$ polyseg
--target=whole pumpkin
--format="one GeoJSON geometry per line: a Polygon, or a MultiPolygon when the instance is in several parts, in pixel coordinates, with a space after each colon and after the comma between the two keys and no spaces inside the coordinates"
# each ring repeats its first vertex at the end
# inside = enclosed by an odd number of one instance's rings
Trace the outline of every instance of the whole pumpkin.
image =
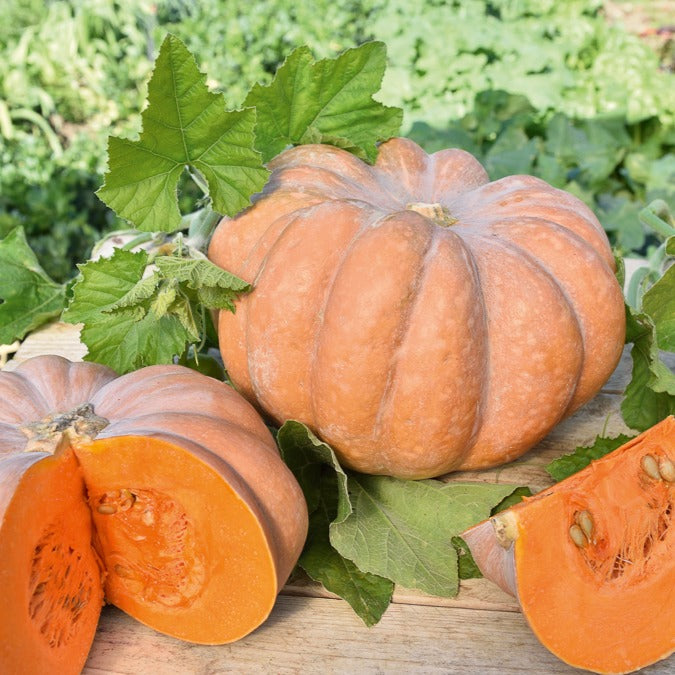
{"type": "Polygon", "coordinates": [[[212,261],[256,285],[253,291],[238,302],[236,314],[220,312],[219,343],[229,374],[239,391],[278,422],[291,418],[305,422],[333,447],[345,466],[364,472],[416,478],[498,465],[522,455],[559,421],[594,396],[616,366],[624,344],[625,318],[622,292],[614,274],[615,264],[605,233],[592,212],[578,199],[531,176],[511,176],[491,183],[479,162],[463,150],[447,149],[429,156],[412,141],[398,138],[381,145],[376,165],[370,166],[340,148],[312,144],[289,149],[272,161],[270,182],[247,211],[218,225],[208,252],[212,261]]]}
{"type": "Polygon", "coordinates": [[[303,546],[307,528],[306,506],[301,490],[280,457],[274,440],[254,409],[228,385],[180,366],[152,366],[121,377],[102,365],[70,362],[55,355],[26,360],[13,372],[0,372],[0,583],[4,597],[0,613],[0,671],[4,673],[79,673],[85,663],[104,598],[154,629],[191,642],[215,644],[236,640],[256,628],[268,615],[303,546]]]}

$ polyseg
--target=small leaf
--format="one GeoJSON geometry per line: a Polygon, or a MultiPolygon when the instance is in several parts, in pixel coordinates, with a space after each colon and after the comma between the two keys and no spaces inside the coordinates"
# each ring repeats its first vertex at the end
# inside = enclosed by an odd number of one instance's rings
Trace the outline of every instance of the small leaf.
{"type": "Polygon", "coordinates": [[[614,438],[609,438],[598,436],[593,444],[589,446],[577,447],[574,452],[563,456],[553,461],[547,465],[546,469],[553,479],[558,482],[585,468],[594,460],[604,456],[622,446],[633,437],[621,434],[614,438]]]}
{"type": "Polygon", "coordinates": [[[621,407],[622,416],[629,427],[643,432],[670,414],[675,414],[675,374],[662,362],[657,343],[656,330],[653,320],[646,314],[637,312],[627,306],[626,342],[632,342],[631,356],[633,361],[632,376],[625,392],[621,407]]]}
{"type": "Polygon", "coordinates": [[[474,560],[470,550],[468,546],[461,537],[457,536],[452,538],[452,543],[456,551],[458,558],[458,571],[460,580],[466,580],[476,578],[481,578],[483,576],[474,560]]]}
{"type": "Polygon", "coordinates": [[[19,227],[11,231],[4,239],[0,240],[0,337],[0,344],[10,344],[60,314],[65,304],[65,286],[56,283],[45,273],[27,242],[23,229],[19,227]]]}
{"type": "Polygon", "coordinates": [[[113,137],[108,140],[108,169],[97,195],[120,216],[144,231],[176,231],[181,225],[181,215],[178,207],[177,185],[184,167],[191,166],[198,170],[206,180],[214,209],[220,213],[234,215],[250,203],[250,196],[262,188],[268,175],[254,146],[255,109],[226,111],[224,96],[208,91],[205,75],[200,72],[193,56],[176,36],[168,35],[163,42],[148,87],[148,104],[142,115],[143,128],[138,140],[134,141],[113,137]]]}
{"type": "Polygon", "coordinates": [[[156,296],[147,297],[147,289],[144,285],[142,292],[135,293],[134,288],[139,284],[143,284],[143,275],[148,263],[148,256],[145,251],[133,252],[117,249],[111,257],[89,262],[79,266],[80,276],[72,288],[72,299],[63,319],[71,323],[85,323],[80,336],[88,348],[86,359],[102,363],[121,373],[157,363],[171,363],[175,355],[180,355],[185,351],[186,343],[195,337],[184,326],[180,316],[168,306],[164,307],[163,312],[151,311],[156,296]],[[124,307],[115,307],[124,298],[124,307]],[[136,303],[129,302],[135,295],[136,303]]]}
{"type": "Polygon", "coordinates": [[[158,256],[154,262],[164,278],[177,280],[187,288],[195,291],[194,295],[198,302],[211,309],[227,309],[234,312],[234,302],[241,293],[248,292],[251,288],[250,284],[222,269],[206,259],[186,259],[169,256],[158,256]]]}
{"type": "Polygon", "coordinates": [[[308,47],[301,47],[293,51],[278,70],[273,81],[268,85],[255,84],[245,101],[245,106],[255,106],[257,110],[256,146],[262,152],[264,161],[268,161],[288,146],[306,143],[331,143],[350,150],[362,158],[374,162],[376,155],[376,142],[397,135],[402,121],[402,112],[399,108],[388,107],[374,100],[373,96],[380,88],[386,65],[386,46],[380,42],[370,42],[344,52],[336,58],[315,61],[308,47]]]}
{"type": "Polygon", "coordinates": [[[663,275],[643,296],[642,307],[643,311],[650,316],[655,326],[657,344],[660,349],[675,352],[675,266],[670,266],[663,275]]]}

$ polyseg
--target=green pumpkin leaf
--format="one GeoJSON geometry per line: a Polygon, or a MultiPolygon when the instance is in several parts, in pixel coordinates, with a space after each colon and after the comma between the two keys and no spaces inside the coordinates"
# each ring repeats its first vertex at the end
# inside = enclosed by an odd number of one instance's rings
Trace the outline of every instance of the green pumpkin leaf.
{"type": "Polygon", "coordinates": [[[133,252],[117,249],[112,257],[89,262],[79,266],[80,276],[73,287],[71,301],[63,317],[65,321],[84,324],[80,337],[88,348],[86,359],[107,365],[121,374],[148,365],[172,362],[174,356],[183,354],[188,342],[196,340],[198,336],[185,326],[185,317],[179,314],[185,308],[171,308],[177,297],[166,298],[170,302],[155,301],[162,284],[156,284],[150,296],[143,276],[149,261],[146,251],[133,252]],[[133,290],[140,284],[142,289],[139,293],[133,290]]]}
{"type": "Polygon", "coordinates": [[[620,434],[616,437],[610,438],[598,436],[592,445],[578,447],[571,453],[560,457],[552,461],[546,466],[546,470],[556,482],[563,480],[585,468],[594,460],[602,457],[617,449],[629,441],[632,437],[624,434],[620,434]]]}
{"type": "Polygon", "coordinates": [[[256,84],[248,94],[244,105],[257,108],[256,147],[262,152],[264,160],[268,161],[288,146],[309,143],[328,143],[347,149],[363,159],[373,162],[376,157],[376,142],[398,134],[402,121],[402,110],[386,106],[374,100],[373,96],[380,88],[386,65],[386,46],[381,42],[370,42],[344,52],[334,59],[315,60],[307,47],[301,47],[293,51],[279,68],[273,81],[268,85],[256,84]]]}
{"type": "Polygon", "coordinates": [[[675,266],[670,266],[659,280],[643,295],[642,306],[643,311],[650,316],[655,326],[656,340],[659,349],[675,352],[675,266]]]}
{"type": "Polygon", "coordinates": [[[242,293],[247,292],[252,288],[249,284],[205,259],[188,259],[169,256],[159,256],[154,261],[161,273],[164,277],[174,279],[184,285],[184,287],[193,291],[196,301],[210,309],[227,309],[234,312],[234,301],[242,293]]]}
{"type": "Polygon", "coordinates": [[[59,315],[63,310],[65,303],[65,285],[57,284],[45,273],[27,242],[23,229],[17,226],[0,243],[0,344],[9,344],[24,337],[27,333],[59,315]]]}
{"type": "MultiPolygon", "coordinates": [[[[644,431],[671,414],[675,414],[675,373],[662,361],[657,342],[657,329],[649,314],[636,312],[627,305],[627,321],[626,342],[632,342],[631,356],[633,361],[632,376],[626,390],[621,406],[622,415],[629,428],[644,431]]],[[[662,277],[651,289],[656,287],[664,281],[662,277]]]]}
{"type": "Polygon", "coordinates": [[[340,555],[330,543],[329,526],[339,515],[343,519],[351,510],[347,488],[347,476],[340,466],[331,448],[322,442],[303,424],[288,420],[277,433],[277,441],[284,460],[294,473],[304,493],[310,515],[308,536],[299,564],[311,578],[323,584],[325,588],[346,600],[366,625],[370,626],[378,622],[392,599],[393,584],[390,580],[362,571],[349,560],[340,555]]]}
{"type": "Polygon", "coordinates": [[[402,480],[390,477],[349,474],[349,492],[353,511],[343,522],[334,522],[331,526],[331,543],[345,557],[350,559],[362,570],[385,577],[407,588],[414,588],[435,596],[451,597],[457,594],[459,581],[457,553],[452,544],[452,538],[490,515],[491,509],[514,490],[516,486],[478,483],[444,483],[436,480],[416,481],[402,480]]]}
{"type": "Polygon", "coordinates": [[[189,166],[199,171],[206,181],[214,209],[219,213],[234,215],[250,203],[250,196],[262,188],[268,175],[254,146],[255,109],[226,111],[224,96],[209,91],[206,84],[206,76],[200,72],[193,56],[176,36],[168,35],[163,42],[148,87],[148,104],[142,115],[143,128],[137,141],[113,137],[108,140],[108,169],[97,195],[121,217],[127,219],[139,230],[172,232],[180,228],[181,220],[177,197],[177,184],[182,171],[189,166]]]}

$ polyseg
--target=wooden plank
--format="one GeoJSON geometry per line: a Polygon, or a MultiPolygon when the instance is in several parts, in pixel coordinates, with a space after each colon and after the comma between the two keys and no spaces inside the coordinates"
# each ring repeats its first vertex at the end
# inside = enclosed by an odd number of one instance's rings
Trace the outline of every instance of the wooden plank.
{"type": "MultiPolygon", "coordinates": [[[[513,613],[407,605],[392,605],[378,625],[367,629],[343,602],[327,599],[288,597],[281,596],[266,624],[252,634],[231,645],[201,646],[187,644],[155,632],[113,608],[104,609],[97,636],[84,671],[88,675],[108,674],[131,675],[146,673],[209,675],[215,673],[232,672],[289,674],[306,673],[447,673],[508,675],[524,673],[562,675],[584,672],[567,666],[541,646],[528,628],[522,615],[513,613]]],[[[666,661],[641,671],[647,675],[673,675],[673,663],[666,661]]]]}

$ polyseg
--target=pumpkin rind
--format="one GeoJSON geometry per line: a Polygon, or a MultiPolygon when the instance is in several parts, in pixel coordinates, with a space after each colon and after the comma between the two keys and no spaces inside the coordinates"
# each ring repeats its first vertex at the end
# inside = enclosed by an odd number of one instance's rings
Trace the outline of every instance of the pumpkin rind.
{"type": "MultiPolygon", "coordinates": [[[[0,619],[0,631],[8,632],[14,614],[23,617],[22,594],[30,593],[29,569],[42,557],[36,532],[55,540],[64,551],[76,548],[72,541],[86,539],[88,559],[95,561],[97,576],[84,607],[89,616],[73,629],[69,645],[46,644],[34,663],[42,672],[50,665],[62,672],[80,672],[89,649],[105,589],[107,599],[155,629],[189,641],[213,644],[234,641],[257,627],[266,618],[301,551],[307,531],[307,508],[300,488],[281,458],[270,432],[252,407],[228,385],[180,366],[153,366],[119,377],[107,367],[89,363],[73,363],[54,355],[24,361],[13,371],[0,373],[0,545],[6,551],[24,550],[25,561],[12,553],[6,568],[19,594],[0,619]],[[49,515],[65,500],[72,512],[83,514],[87,530],[75,525],[55,528],[49,515]],[[26,526],[26,540],[10,541],[7,533],[26,526]],[[36,492],[32,510],[27,496],[39,479],[48,487],[36,492]],[[26,511],[28,522],[17,526],[15,513],[26,511]]],[[[31,668],[29,645],[20,639],[21,629],[33,636],[35,621],[28,617],[13,634],[20,645],[14,650],[0,649],[0,669],[11,671],[22,657],[31,668]]],[[[50,597],[59,592],[48,583],[39,590],[50,597]]]]}
{"type": "Polygon", "coordinates": [[[228,372],[239,391],[279,423],[289,418],[305,422],[334,448],[344,465],[363,472],[421,479],[454,470],[495,466],[521,455],[598,391],[618,363],[624,342],[625,320],[622,292],[614,275],[614,261],[604,231],[591,211],[578,199],[531,176],[513,176],[491,183],[478,161],[462,150],[445,150],[429,156],[408,139],[392,139],[380,147],[377,163],[371,167],[341,149],[312,144],[289,149],[270,162],[271,179],[252,207],[236,218],[221,221],[208,249],[211,260],[255,285],[253,292],[238,301],[236,314],[220,312],[219,341],[228,372]]]}
{"type": "Polygon", "coordinates": [[[578,473],[461,534],[483,574],[518,599],[524,615],[535,634],[548,649],[570,665],[601,673],[628,673],[668,657],[675,649],[675,528],[673,522],[675,483],[668,471],[657,467],[675,464],[675,418],[670,417],[578,473]],[[655,460],[656,472],[644,471],[645,456],[655,460]]]}

